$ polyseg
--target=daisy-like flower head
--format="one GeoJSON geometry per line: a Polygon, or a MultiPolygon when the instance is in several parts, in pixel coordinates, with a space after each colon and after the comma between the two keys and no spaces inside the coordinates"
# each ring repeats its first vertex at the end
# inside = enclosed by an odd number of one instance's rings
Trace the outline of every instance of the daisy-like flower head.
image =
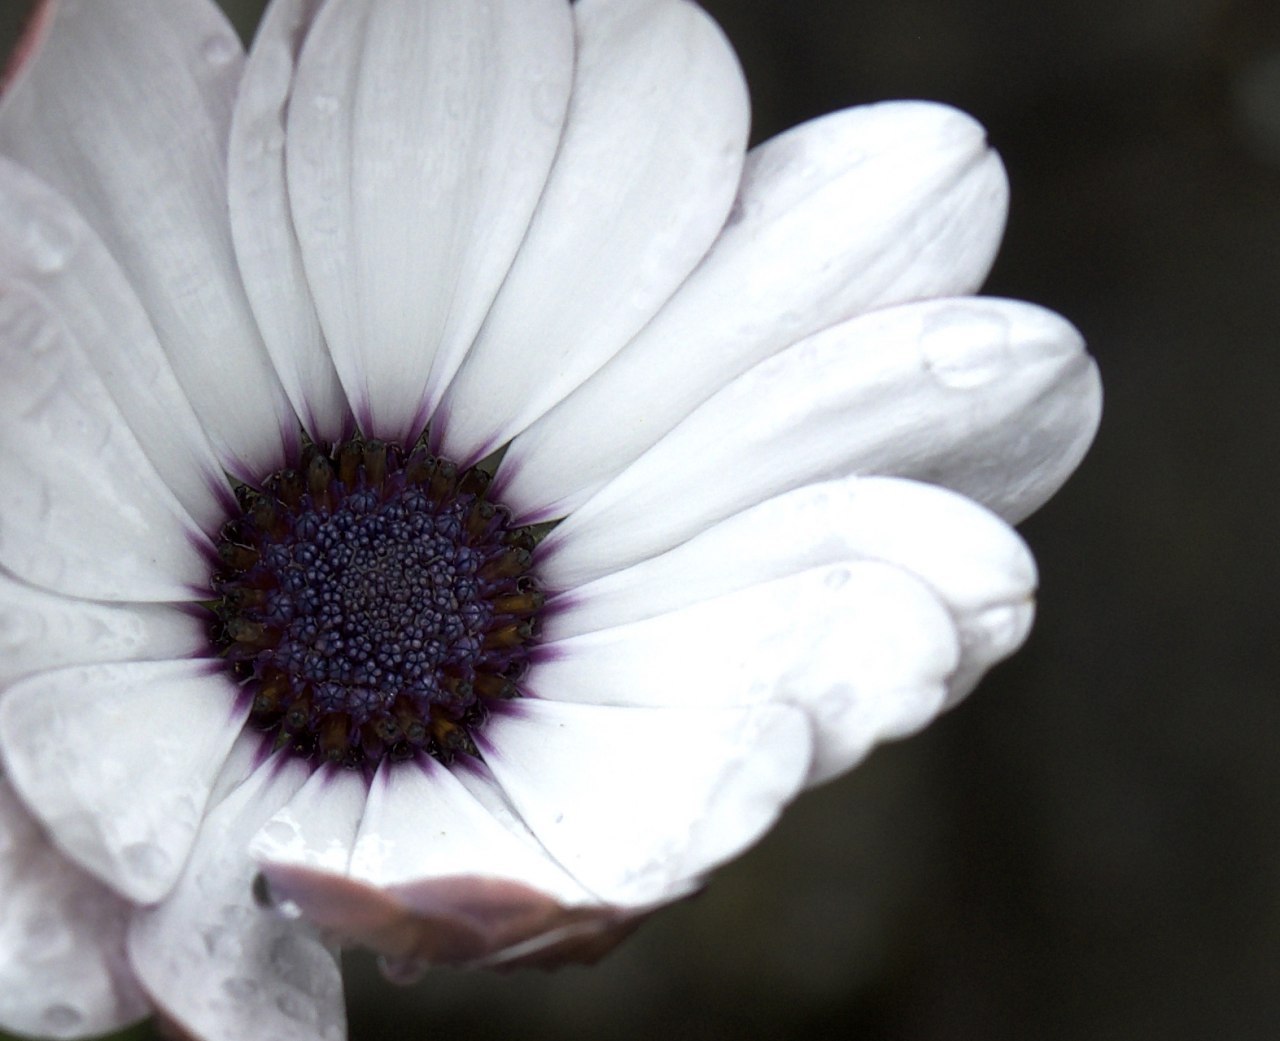
{"type": "Polygon", "coordinates": [[[0,100],[0,482],[0,871],[0,1025],[35,1035],[80,1037],[156,1011],[187,1034],[209,1039],[341,1037],[343,1016],[336,943],[372,946],[395,977],[434,964],[522,965],[592,958],[758,838],[797,793],[851,768],[878,742],[918,731],[1023,641],[1031,620],[1035,565],[1011,527],[1053,494],[1082,457],[1097,424],[1100,385],[1077,332],[1031,304],[975,297],[1003,231],[1006,181],[979,125],[949,107],[914,102],[867,105],[810,122],[746,152],[748,97],[733,53],[710,18],[683,0],[274,0],[247,55],[211,0],[62,0],[39,7],[0,100]]]}

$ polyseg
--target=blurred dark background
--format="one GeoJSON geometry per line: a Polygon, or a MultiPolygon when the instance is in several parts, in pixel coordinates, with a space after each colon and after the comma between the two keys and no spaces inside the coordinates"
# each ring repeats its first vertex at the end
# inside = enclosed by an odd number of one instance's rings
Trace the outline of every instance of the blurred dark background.
{"type": "MultiPolygon", "coordinates": [[[[918,738],[880,750],[855,773],[802,799],[759,847],[725,870],[703,895],[659,916],[597,968],[504,976],[441,972],[406,990],[382,983],[367,958],[349,959],[352,1039],[488,1038],[843,1039],[870,1041],[1274,1040],[1280,1032],[1280,714],[1275,650],[1280,430],[1280,4],[1256,0],[705,0],[739,50],[755,99],[755,141],[819,113],[866,101],[909,96],[948,101],[980,118],[1005,159],[1014,192],[1007,239],[986,292],[1038,301],[1066,314],[1084,331],[1101,366],[1108,399],[1101,433],[1080,474],[1023,529],[1041,564],[1040,618],[1024,652],[997,670],[969,701],[918,738]]],[[[247,37],[256,22],[261,0],[224,0],[247,37]]],[[[5,33],[25,4],[5,0],[5,33]]]]}

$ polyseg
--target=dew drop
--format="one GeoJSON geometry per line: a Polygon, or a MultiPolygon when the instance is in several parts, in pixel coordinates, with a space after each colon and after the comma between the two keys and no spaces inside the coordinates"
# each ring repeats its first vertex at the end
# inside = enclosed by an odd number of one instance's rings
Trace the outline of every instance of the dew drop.
{"type": "Polygon", "coordinates": [[[78,1010],[70,1005],[59,1003],[47,1007],[42,1016],[42,1023],[45,1028],[53,1037],[65,1037],[77,1032],[83,1022],[83,1014],[78,1010]]]}
{"type": "Polygon", "coordinates": [[[959,389],[972,389],[991,383],[1009,370],[1013,361],[1010,326],[1006,318],[997,312],[979,313],[972,309],[951,307],[935,311],[926,318],[921,334],[920,349],[925,367],[939,383],[947,387],[959,389]]]}
{"type": "Polygon", "coordinates": [[[215,926],[204,931],[203,936],[205,948],[210,957],[218,957],[233,961],[238,960],[243,956],[244,946],[240,939],[240,933],[236,930],[215,926]]]}
{"type": "Polygon", "coordinates": [[[155,844],[147,842],[138,842],[126,846],[122,851],[126,867],[133,873],[146,880],[154,880],[167,874],[171,865],[171,859],[168,853],[155,844]]]}
{"type": "Polygon", "coordinates": [[[78,247],[78,236],[75,230],[64,221],[46,216],[36,215],[27,226],[25,248],[36,270],[44,274],[54,274],[64,269],[78,247]]]}
{"type": "Polygon", "coordinates": [[[276,1002],[277,1007],[285,1016],[297,1020],[302,1020],[308,1018],[308,1007],[304,1000],[294,993],[283,993],[277,997],[276,1002]]]}
{"type": "Polygon", "coordinates": [[[245,977],[233,977],[224,981],[222,985],[223,991],[234,1000],[241,1001],[248,1001],[256,996],[260,988],[258,982],[245,977]]]}
{"type": "Polygon", "coordinates": [[[48,950],[56,946],[58,940],[64,938],[64,930],[61,922],[54,914],[39,914],[27,921],[25,929],[25,938],[28,943],[42,950],[48,950]]]}
{"type": "Polygon", "coordinates": [[[287,920],[297,920],[302,918],[303,914],[301,906],[295,902],[290,900],[284,900],[274,904],[273,909],[274,913],[280,917],[287,920]]]}
{"type": "Polygon", "coordinates": [[[329,94],[318,94],[313,97],[312,104],[317,111],[324,115],[331,115],[336,114],[339,108],[339,101],[336,96],[329,94]]]}
{"type": "Polygon", "coordinates": [[[297,824],[291,821],[282,819],[273,819],[264,826],[260,834],[262,838],[277,846],[287,846],[298,841],[300,837],[300,830],[297,824]]]}
{"type": "Polygon", "coordinates": [[[833,568],[827,574],[824,579],[824,585],[831,590],[839,590],[847,584],[850,578],[850,571],[846,568],[833,568]]]}
{"type": "Polygon", "coordinates": [[[202,56],[209,64],[218,67],[227,66],[237,55],[239,50],[235,42],[230,38],[224,35],[219,35],[206,40],[201,49],[202,56]]]}

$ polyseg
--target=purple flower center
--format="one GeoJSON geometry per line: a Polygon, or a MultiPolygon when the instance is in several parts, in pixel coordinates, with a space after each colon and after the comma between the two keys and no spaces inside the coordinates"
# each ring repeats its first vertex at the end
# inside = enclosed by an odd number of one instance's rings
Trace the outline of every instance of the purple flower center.
{"type": "Polygon", "coordinates": [[[529,569],[534,538],[528,529],[511,527],[509,510],[484,498],[489,475],[475,467],[464,472],[419,448],[408,454],[382,442],[354,438],[328,451],[308,445],[297,466],[267,477],[260,492],[244,486],[239,493],[241,513],[222,527],[212,639],[252,702],[250,723],[299,755],[361,769],[422,754],[447,761],[459,752],[477,754],[471,734],[486,719],[490,702],[519,695],[517,682],[526,669],[543,598],[529,569]]]}

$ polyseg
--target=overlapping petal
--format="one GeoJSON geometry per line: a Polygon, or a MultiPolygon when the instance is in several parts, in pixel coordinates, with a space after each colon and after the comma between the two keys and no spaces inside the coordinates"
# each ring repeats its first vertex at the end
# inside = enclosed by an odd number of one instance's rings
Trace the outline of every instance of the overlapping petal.
{"type": "Polygon", "coordinates": [[[226,213],[226,145],[232,105],[243,60],[238,37],[216,6],[203,0],[139,0],[129,3],[60,3],[53,6],[52,23],[41,36],[38,49],[0,98],[0,152],[15,159],[72,200],[121,267],[144,304],[177,375],[227,469],[246,477],[279,468],[295,423],[251,315],[237,271],[226,213]]]}
{"type": "Polygon", "coordinates": [[[557,861],[601,901],[637,907],[672,900],[694,888],[705,873],[756,841],[803,785],[811,763],[812,737],[803,712],[786,705],[715,708],[624,707],[527,700],[490,720],[479,739],[488,767],[534,835],[557,861]]]}
{"type": "Polygon", "coordinates": [[[542,190],[559,141],[573,69],[572,22],[568,5],[559,0],[438,0],[429,4],[413,0],[333,0],[320,10],[306,37],[294,80],[285,141],[288,190],[305,269],[337,370],[364,432],[395,440],[411,439],[425,426],[429,410],[462,359],[510,266],[542,190]]]}
{"type": "Polygon", "coordinates": [[[644,451],[728,381],[784,347],[850,316],[912,300],[972,292],[987,274],[1003,230],[1008,195],[1003,169],[978,123],[951,108],[919,102],[896,102],[855,108],[806,123],[757,147],[748,157],[734,212],[709,254],[652,322],[606,366],[512,443],[498,482],[507,501],[531,518],[562,516],[644,451]]]}
{"type": "Polygon", "coordinates": [[[688,0],[583,0],[572,7],[578,36],[575,78],[565,129],[551,174],[517,258],[471,350],[433,421],[433,437],[444,454],[464,464],[478,459],[523,429],[596,370],[650,319],[708,248],[727,216],[742,171],[750,105],[738,62],[718,26],[688,0]]]}
{"type": "Polygon", "coordinates": [[[542,567],[556,588],[568,588],[675,546],[712,523],[765,498],[812,481],[852,473],[891,474],[935,482],[965,494],[1010,520],[1020,520],[1047,499],[1077,466],[1096,430],[1101,399],[1097,373],[1076,330],[1058,316],[1028,303],[974,298],[930,301],[877,311],[827,330],[771,358],[732,381],[562,523],[542,544],[542,567]]]}
{"type": "Polygon", "coordinates": [[[0,157],[0,279],[27,288],[49,304],[84,351],[79,361],[97,373],[145,454],[174,495],[202,527],[217,524],[232,497],[218,458],[177,382],[170,363],[135,292],[101,242],[68,201],[18,165],[0,157]]]}
{"type": "Polygon", "coordinates": [[[248,704],[237,705],[235,685],[222,668],[197,661],[117,663],[74,667],[41,673],[12,686],[0,695],[0,752],[13,785],[70,858],[123,895],[141,904],[156,901],[167,893],[182,870],[205,811],[213,785],[248,714],[248,704]]]}
{"type": "Polygon", "coordinates": [[[932,718],[944,703],[949,678],[960,662],[955,621],[931,588],[903,569],[864,559],[811,568],[639,620],[549,643],[527,681],[532,693],[545,698],[586,704],[663,706],[673,708],[784,703],[802,707],[814,727],[814,762],[809,776],[814,783],[849,768],[877,742],[910,733],[932,718]]]}
{"type": "Polygon", "coordinates": [[[297,59],[306,33],[323,0],[279,0],[268,7],[256,32],[240,84],[231,125],[228,166],[230,217],[237,258],[247,293],[273,365],[297,415],[314,441],[338,441],[350,431],[349,407],[327,347],[305,275],[300,247],[293,223],[286,179],[286,120],[297,59]]]}
{"type": "Polygon", "coordinates": [[[218,789],[231,788],[206,817],[183,874],[172,894],[161,904],[136,912],[127,935],[128,952],[141,982],[162,1014],[192,1036],[204,1039],[235,1039],[265,1036],[287,1041],[337,1041],[345,1036],[341,980],[335,954],[306,923],[265,911],[253,898],[256,867],[247,854],[248,843],[268,819],[302,787],[311,771],[300,759],[262,763],[241,781],[245,748],[239,748],[218,789]]]}
{"type": "Polygon", "coordinates": [[[0,483],[8,490],[0,532],[0,565],[27,582],[68,595],[110,601],[185,601],[208,583],[208,538],[179,504],[147,458],[113,400],[58,311],[28,286],[0,284],[0,338],[7,344],[6,377],[0,387],[0,483]]]}
{"type": "Polygon", "coordinates": [[[258,833],[251,848],[274,895],[301,908],[309,920],[378,951],[394,965],[497,963],[530,955],[548,945],[592,941],[629,916],[599,903],[548,856],[477,771],[469,771],[470,786],[439,763],[425,762],[381,771],[367,793],[363,781],[352,782],[338,775],[318,775],[258,833]]]}
{"type": "Polygon", "coordinates": [[[34,673],[66,666],[119,661],[172,660],[196,656],[208,649],[206,626],[198,616],[165,604],[105,603],[66,597],[29,585],[0,568],[0,689],[34,673]]]}
{"type": "Polygon", "coordinates": [[[14,794],[6,779],[0,777],[0,916],[0,1029],[41,1037],[70,1038],[109,1033],[148,1015],[148,1003],[135,981],[124,950],[125,929],[133,906],[72,865],[48,840],[14,794]]]}

